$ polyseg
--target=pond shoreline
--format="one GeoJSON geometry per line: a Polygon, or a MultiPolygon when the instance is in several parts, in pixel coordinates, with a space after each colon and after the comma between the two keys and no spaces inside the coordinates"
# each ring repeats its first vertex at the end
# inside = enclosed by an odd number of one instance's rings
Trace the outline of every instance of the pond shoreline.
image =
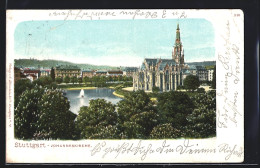
{"type": "Polygon", "coordinates": [[[82,90],[80,89],[87,90],[96,89],[99,87],[77,87],[73,88],[61,88],[64,90],[82,90]]]}
{"type": "Polygon", "coordinates": [[[124,98],[124,96],[120,94],[116,93],[116,91],[114,91],[113,94],[114,95],[120,98],[124,98]]]}

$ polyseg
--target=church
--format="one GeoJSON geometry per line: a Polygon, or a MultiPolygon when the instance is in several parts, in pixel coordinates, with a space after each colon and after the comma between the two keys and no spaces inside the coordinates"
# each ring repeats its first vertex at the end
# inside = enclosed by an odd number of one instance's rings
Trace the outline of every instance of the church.
{"type": "Polygon", "coordinates": [[[183,85],[183,70],[185,69],[184,60],[184,51],[180,36],[180,31],[179,24],[177,24],[175,44],[174,44],[172,52],[172,59],[165,59],[157,58],[149,59],[151,58],[146,58],[139,69],[134,73],[133,78],[133,90],[135,91],[137,90],[152,91],[153,87],[157,87],[163,92],[173,90],[177,90],[177,87],[183,85]]]}

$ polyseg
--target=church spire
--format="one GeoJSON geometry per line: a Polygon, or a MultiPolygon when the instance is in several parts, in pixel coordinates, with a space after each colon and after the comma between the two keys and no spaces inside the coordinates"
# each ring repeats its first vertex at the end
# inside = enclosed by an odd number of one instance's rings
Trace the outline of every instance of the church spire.
{"type": "Polygon", "coordinates": [[[176,36],[175,43],[173,47],[172,55],[172,59],[174,59],[176,63],[181,64],[185,63],[184,62],[184,50],[181,42],[180,35],[180,31],[179,22],[177,23],[176,36]]]}
{"type": "Polygon", "coordinates": [[[175,42],[178,43],[180,42],[180,33],[179,22],[177,25],[176,34],[176,38],[175,42]]]}

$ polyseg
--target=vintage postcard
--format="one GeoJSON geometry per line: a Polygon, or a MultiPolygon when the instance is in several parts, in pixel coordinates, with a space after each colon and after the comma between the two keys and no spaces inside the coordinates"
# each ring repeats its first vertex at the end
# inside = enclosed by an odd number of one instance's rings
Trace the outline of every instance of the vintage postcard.
{"type": "Polygon", "coordinates": [[[240,163],[244,161],[244,12],[238,9],[206,10],[186,10],[158,9],[154,10],[138,9],[129,10],[115,9],[113,10],[7,10],[7,29],[6,96],[6,163],[13,163],[240,163]]]}

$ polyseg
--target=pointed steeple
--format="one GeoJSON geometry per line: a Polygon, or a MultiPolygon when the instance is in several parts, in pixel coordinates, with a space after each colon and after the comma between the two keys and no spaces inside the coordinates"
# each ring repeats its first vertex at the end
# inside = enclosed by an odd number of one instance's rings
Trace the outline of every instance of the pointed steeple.
{"type": "Polygon", "coordinates": [[[179,22],[177,23],[176,36],[175,43],[173,47],[174,47],[173,50],[172,55],[172,59],[174,59],[177,64],[178,62],[178,64],[183,62],[185,62],[181,60],[184,60],[184,50],[181,42],[180,35],[180,31],[179,22]]]}
{"type": "Polygon", "coordinates": [[[180,32],[179,23],[177,24],[176,35],[176,42],[175,40],[176,43],[180,42],[180,32]]]}

